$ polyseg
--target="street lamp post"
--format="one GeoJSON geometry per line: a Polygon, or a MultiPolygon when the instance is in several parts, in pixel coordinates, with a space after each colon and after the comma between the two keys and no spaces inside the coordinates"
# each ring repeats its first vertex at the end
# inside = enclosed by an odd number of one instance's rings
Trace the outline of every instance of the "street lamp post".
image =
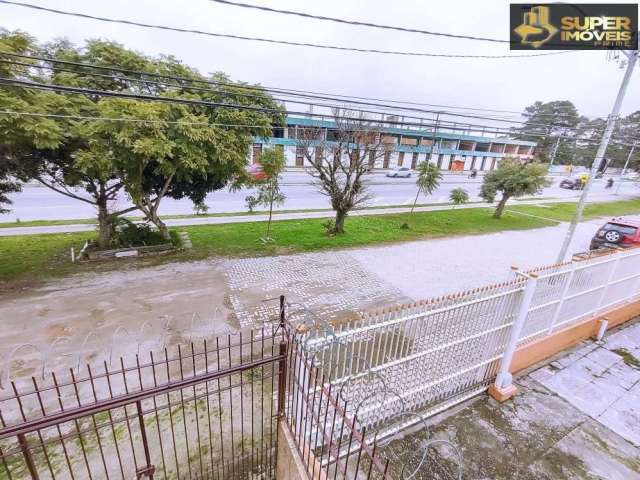
{"type": "Polygon", "coordinates": [[[604,158],[608,144],[612,135],[630,79],[638,59],[638,50],[623,52],[628,58],[627,67],[611,113],[608,117],[605,129],[592,165],[590,174],[584,187],[573,218],[566,234],[557,259],[558,264],[563,261],[567,253],[577,226],[581,219],[588,194],[598,168],[604,158]]]}

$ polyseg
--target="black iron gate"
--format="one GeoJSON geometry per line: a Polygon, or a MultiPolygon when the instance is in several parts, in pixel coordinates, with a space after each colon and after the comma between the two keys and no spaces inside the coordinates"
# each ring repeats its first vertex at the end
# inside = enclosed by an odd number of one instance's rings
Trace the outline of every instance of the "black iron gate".
{"type": "Polygon", "coordinates": [[[284,388],[285,347],[281,328],[270,328],[191,343],[187,348],[165,349],[158,355],[138,356],[128,363],[121,357],[115,366],[104,362],[99,371],[90,366],[69,370],[66,375],[49,374],[43,378],[11,385],[12,393],[0,400],[0,479],[53,479],[210,478],[214,479],[275,478],[278,406],[284,403],[277,398],[284,388]]]}

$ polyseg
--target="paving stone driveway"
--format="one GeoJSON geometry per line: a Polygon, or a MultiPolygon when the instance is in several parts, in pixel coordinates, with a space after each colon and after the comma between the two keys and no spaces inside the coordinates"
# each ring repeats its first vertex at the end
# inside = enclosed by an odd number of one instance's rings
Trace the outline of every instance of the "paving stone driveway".
{"type": "Polygon", "coordinates": [[[327,320],[348,316],[383,305],[387,306],[409,302],[409,298],[401,294],[398,289],[367,270],[346,252],[328,252],[261,258],[252,258],[226,261],[222,268],[228,281],[229,297],[241,327],[259,324],[276,319],[278,314],[278,304],[275,297],[286,293],[287,301],[292,304],[290,314],[298,317],[312,315],[327,320]]]}

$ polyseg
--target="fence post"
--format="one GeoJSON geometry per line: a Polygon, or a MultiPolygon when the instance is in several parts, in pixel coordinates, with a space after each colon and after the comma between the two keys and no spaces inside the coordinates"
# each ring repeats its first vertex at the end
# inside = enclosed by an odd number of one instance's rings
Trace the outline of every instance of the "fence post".
{"type": "Polygon", "coordinates": [[[24,434],[18,434],[17,436],[20,447],[23,454],[24,459],[30,474],[32,480],[39,480],[39,476],[31,455],[26,438],[24,434]]]}
{"type": "Polygon", "coordinates": [[[567,296],[576,271],[576,262],[571,260],[571,268],[566,280],[562,288],[559,301],[554,312],[547,334],[550,335],[555,327],[567,296]]]}
{"type": "Polygon", "coordinates": [[[518,273],[527,277],[527,281],[523,291],[522,297],[504,354],[500,365],[500,369],[496,379],[495,383],[490,386],[489,393],[493,398],[501,402],[505,401],[512,397],[518,391],[513,383],[510,369],[520,335],[527,317],[536,288],[538,275],[534,273],[527,274],[519,272],[518,273]]]}
{"type": "Polygon", "coordinates": [[[283,339],[286,339],[286,341],[281,340],[279,347],[279,355],[285,357],[278,361],[278,398],[277,409],[278,417],[281,418],[285,415],[286,379],[288,355],[288,345],[290,340],[286,328],[286,321],[285,308],[286,302],[284,294],[279,296],[279,326],[282,330],[283,339]]]}
{"type": "Polygon", "coordinates": [[[146,465],[139,468],[136,472],[136,478],[139,479],[143,477],[148,477],[149,479],[153,479],[155,471],[155,466],[151,464],[151,460],[149,447],[144,420],[143,412],[140,400],[136,402],[136,407],[144,453],[145,457],[146,465]]]}
{"type": "Polygon", "coordinates": [[[605,284],[601,294],[598,301],[597,306],[593,313],[593,316],[597,316],[608,292],[610,283],[611,283],[614,277],[615,272],[617,271],[619,262],[622,254],[618,251],[615,255],[615,259],[612,260],[612,264],[607,276],[605,284]]]}

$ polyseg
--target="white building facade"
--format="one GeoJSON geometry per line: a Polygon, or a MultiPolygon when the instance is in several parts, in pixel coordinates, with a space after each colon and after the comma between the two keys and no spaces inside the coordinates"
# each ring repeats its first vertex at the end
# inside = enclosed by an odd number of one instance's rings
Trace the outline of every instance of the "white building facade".
{"type": "MultiPolygon", "coordinates": [[[[382,128],[383,142],[391,147],[382,158],[378,158],[372,168],[391,169],[402,167],[414,169],[422,162],[429,161],[439,166],[441,170],[460,171],[470,170],[489,171],[494,169],[504,157],[515,157],[524,160],[533,159],[536,143],[522,140],[514,140],[507,137],[486,137],[426,130],[389,127],[382,128]]],[[[331,121],[297,117],[287,117],[285,128],[275,129],[274,137],[266,138],[254,138],[254,143],[249,156],[249,163],[259,163],[259,158],[263,149],[273,147],[283,149],[287,167],[307,167],[308,163],[303,148],[297,146],[298,131],[315,127],[329,132],[335,124],[331,121]]]]}

